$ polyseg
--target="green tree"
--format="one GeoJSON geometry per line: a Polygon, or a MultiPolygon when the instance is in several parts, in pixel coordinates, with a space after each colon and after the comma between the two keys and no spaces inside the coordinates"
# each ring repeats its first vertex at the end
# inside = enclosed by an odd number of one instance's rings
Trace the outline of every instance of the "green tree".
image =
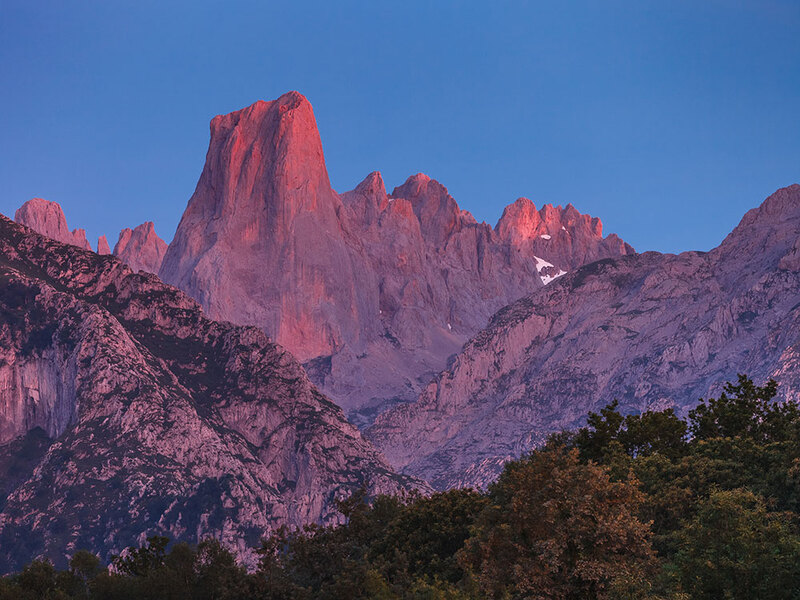
{"type": "Polygon", "coordinates": [[[582,428],[573,436],[572,443],[578,448],[583,459],[606,463],[611,463],[616,452],[622,450],[630,457],[642,457],[657,453],[672,458],[678,457],[686,452],[687,424],[676,416],[673,409],[661,411],[647,411],[643,413],[623,416],[618,409],[618,403],[615,399],[598,413],[590,412],[587,418],[587,426],[582,428]]]}
{"type": "Polygon", "coordinates": [[[772,600],[788,600],[800,598],[800,541],[793,523],[796,516],[769,512],[763,500],[747,489],[716,491],[700,504],[697,514],[681,533],[681,546],[676,558],[680,580],[685,590],[696,600],[741,599],[768,598],[772,600]]]}
{"type": "Polygon", "coordinates": [[[196,579],[194,598],[198,600],[222,600],[245,597],[246,593],[245,588],[246,570],[238,564],[233,554],[216,539],[211,538],[201,541],[197,548],[194,564],[196,579]]]}
{"type": "Polygon", "coordinates": [[[654,555],[649,542],[649,528],[636,517],[643,498],[635,480],[613,481],[606,468],[593,463],[580,463],[577,450],[550,448],[509,464],[490,490],[490,504],[477,519],[473,537],[469,539],[461,555],[464,566],[473,570],[484,593],[493,598],[609,598],[625,582],[637,582],[639,597],[645,597],[649,590],[648,576],[654,564],[654,555]]]}
{"type": "Polygon", "coordinates": [[[163,566],[166,553],[166,549],[169,542],[169,538],[161,536],[152,536],[147,538],[147,545],[138,548],[130,547],[124,555],[112,557],[112,563],[114,570],[123,575],[145,577],[157,569],[163,566]]]}
{"type": "Polygon", "coordinates": [[[794,402],[781,403],[774,401],[777,391],[777,383],[773,380],[768,381],[763,387],[756,386],[751,379],[744,375],[739,375],[737,384],[727,383],[719,398],[701,399],[699,405],[689,413],[689,430],[694,440],[705,440],[721,437],[745,437],[761,442],[795,440],[800,422],[800,411],[794,402]]]}
{"type": "Polygon", "coordinates": [[[404,505],[387,524],[382,534],[372,545],[367,557],[371,563],[382,567],[382,571],[393,581],[405,579],[409,583],[418,578],[455,584],[461,581],[465,574],[455,555],[463,546],[470,533],[474,520],[487,504],[486,496],[473,490],[459,489],[433,494],[428,497],[421,497],[404,505]]]}

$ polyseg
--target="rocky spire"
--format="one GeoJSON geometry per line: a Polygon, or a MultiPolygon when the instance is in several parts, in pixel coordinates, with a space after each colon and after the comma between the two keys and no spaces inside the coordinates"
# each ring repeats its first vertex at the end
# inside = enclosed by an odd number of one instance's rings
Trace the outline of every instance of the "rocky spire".
{"type": "Polygon", "coordinates": [[[138,226],[132,230],[127,227],[120,232],[119,238],[114,248],[113,254],[125,262],[135,271],[143,270],[151,273],[158,274],[168,245],[155,233],[153,222],[148,221],[138,226]]]}
{"type": "Polygon", "coordinates": [[[106,236],[102,235],[98,238],[97,247],[97,253],[100,255],[109,255],[112,253],[106,236]]]}
{"type": "Polygon", "coordinates": [[[28,227],[41,234],[61,242],[74,245],[87,250],[91,250],[91,246],[87,240],[85,230],[81,229],[69,230],[63,210],[58,203],[39,198],[34,198],[24,203],[15,213],[15,221],[28,227]]]}

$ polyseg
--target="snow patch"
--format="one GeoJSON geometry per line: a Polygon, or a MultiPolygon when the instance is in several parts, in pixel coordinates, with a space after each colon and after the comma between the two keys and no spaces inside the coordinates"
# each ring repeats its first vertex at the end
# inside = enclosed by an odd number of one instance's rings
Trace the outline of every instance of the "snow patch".
{"type": "Polygon", "coordinates": [[[554,267],[554,265],[543,259],[537,256],[533,256],[536,261],[536,266],[537,272],[541,272],[542,269],[546,267],[554,267]]]}
{"type": "Polygon", "coordinates": [[[556,279],[566,274],[568,272],[561,270],[557,274],[553,275],[540,275],[543,284],[546,285],[556,279]]]}
{"type": "Polygon", "coordinates": [[[554,269],[555,267],[553,264],[537,256],[533,256],[536,261],[536,269],[540,276],[542,283],[545,285],[567,273],[560,268],[557,273],[553,275],[546,274],[542,274],[542,271],[546,268],[554,269]]]}

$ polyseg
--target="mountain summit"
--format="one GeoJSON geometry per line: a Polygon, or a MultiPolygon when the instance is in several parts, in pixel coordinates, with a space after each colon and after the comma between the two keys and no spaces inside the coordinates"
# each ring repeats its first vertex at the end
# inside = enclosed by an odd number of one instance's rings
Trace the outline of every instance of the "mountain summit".
{"type": "Polygon", "coordinates": [[[91,250],[91,246],[86,237],[86,233],[84,229],[69,230],[64,212],[58,203],[39,198],[34,198],[24,203],[15,213],[15,221],[29,227],[35,231],[52,239],[84,249],[91,250]]]}
{"type": "Polygon", "coordinates": [[[164,259],[159,276],[197,299],[213,318],[257,326],[306,363],[310,376],[359,423],[366,423],[389,404],[413,399],[427,381],[497,309],[590,260],[633,253],[633,249],[613,235],[603,239],[599,221],[579,214],[574,208],[542,207],[543,232],[529,240],[511,210],[494,229],[460,208],[444,186],[424,174],[414,175],[388,195],[379,172],[370,173],[354,190],[338,195],[331,187],[312,107],[304,96],[293,91],[272,102],[261,102],[212,120],[210,142],[204,169],[164,259]]]}

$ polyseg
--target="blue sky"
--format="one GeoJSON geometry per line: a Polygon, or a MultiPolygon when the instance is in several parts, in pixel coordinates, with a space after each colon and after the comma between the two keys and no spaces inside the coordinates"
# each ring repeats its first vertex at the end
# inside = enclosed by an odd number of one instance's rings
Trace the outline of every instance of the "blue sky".
{"type": "Polygon", "coordinates": [[[677,251],[715,247],[746,211],[773,191],[800,179],[800,4],[796,0],[728,1],[438,2],[46,2],[3,0],[0,10],[0,212],[9,215],[27,198],[39,196],[62,203],[71,227],[85,227],[92,241],[105,232],[113,245],[120,228],[153,219],[160,235],[169,241],[202,170],[210,118],[297,88],[313,103],[333,184],[338,191],[352,189],[370,170],[381,170],[389,190],[420,170],[442,182],[461,205],[481,220],[495,223],[505,205],[522,195],[541,203],[567,204],[602,218],[606,232],[616,232],[640,250],[677,251]]]}

